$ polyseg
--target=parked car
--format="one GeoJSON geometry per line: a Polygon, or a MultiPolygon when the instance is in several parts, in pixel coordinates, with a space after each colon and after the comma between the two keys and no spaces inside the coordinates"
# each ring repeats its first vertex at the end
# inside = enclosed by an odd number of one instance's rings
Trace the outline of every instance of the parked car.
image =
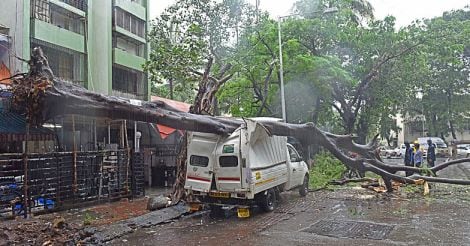
{"type": "Polygon", "coordinates": [[[466,145],[457,145],[457,155],[461,157],[466,157],[466,158],[470,157],[470,146],[466,145]]]}
{"type": "MultiPolygon", "coordinates": [[[[399,155],[400,157],[404,157],[405,156],[406,148],[405,144],[401,144],[399,150],[399,155]]],[[[410,147],[413,148],[414,148],[414,144],[410,144],[410,147]]]]}
{"type": "Polygon", "coordinates": [[[385,146],[382,146],[378,149],[380,150],[380,154],[381,156],[385,156],[386,158],[399,157],[401,156],[400,150],[399,148],[395,148],[393,149],[389,147],[385,146]]]}
{"type": "Polygon", "coordinates": [[[420,148],[423,152],[423,157],[427,157],[427,152],[428,146],[427,142],[430,138],[435,147],[435,152],[437,157],[448,157],[449,155],[449,150],[447,145],[441,138],[435,137],[424,137],[422,138],[418,138],[415,142],[419,143],[420,144],[420,148]]]}

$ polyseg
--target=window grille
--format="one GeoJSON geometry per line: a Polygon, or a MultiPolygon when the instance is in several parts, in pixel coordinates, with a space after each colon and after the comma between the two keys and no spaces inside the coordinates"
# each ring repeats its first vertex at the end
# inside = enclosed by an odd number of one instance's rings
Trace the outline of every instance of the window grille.
{"type": "Polygon", "coordinates": [[[49,1],[47,0],[34,0],[30,3],[32,3],[32,13],[31,13],[33,18],[41,20],[49,23],[51,22],[50,15],[50,8],[49,1]]]}
{"type": "Polygon", "coordinates": [[[129,13],[121,9],[116,7],[114,10],[113,21],[114,25],[122,28],[140,37],[145,37],[145,21],[144,21],[129,13]]]}
{"type": "Polygon", "coordinates": [[[145,55],[145,51],[146,45],[144,44],[127,37],[118,33],[114,32],[113,35],[113,48],[117,48],[126,52],[140,57],[144,57],[145,55]]]}
{"type": "Polygon", "coordinates": [[[72,6],[76,8],[86,12],[87,10],[87,0],[60,0],[60,1],[72,6]]]}
{"type": "Polygon", "coordinates": [[[84,22],[82,17],[74,13],[53,4],[50,4],[48,0],[32,0],[32,11],[31,16],[36,19],[46,22],[73,32],[78,33],[83,35],[85,31],[84,22]]]}
{"type": "Polygon", "coordinates": [[[50,66],[55,76],[64,80],[72,82],[77,84],[84,85],[86,70],[86,62],[85,55],[59,46],[35,39],[34,39],[31,45],[32,48],[37,47],[41,47],[49,62],[49,66],[50,66]]]}
{"type": "Polygon", "coordinates": [[[137,92],[137,76],[138,78],[137,72],[132,71],[123,69],[116,66],[113,66],[113,79],[112,77],[113,82],[112,84],[113,90],[115,90],[127,93],[136,94],[137,92]]]}
{"type": "Polygon", "coordinates": [[[113,71],[112,84],[113,94],[120,96],[138,98],[143,98],[146,96],[147,84],[145,73],[135,70],[123,67],[116,64],[113,67],[113,71]]]}

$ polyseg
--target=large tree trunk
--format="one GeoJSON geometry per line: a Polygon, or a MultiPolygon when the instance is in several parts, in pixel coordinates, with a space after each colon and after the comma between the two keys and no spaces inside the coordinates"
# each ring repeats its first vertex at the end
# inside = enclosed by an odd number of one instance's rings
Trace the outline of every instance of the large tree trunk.
{"type": "MultiPolygon", "coordinates": [[[[59,80],[54,80],[47,63],[40,50],[34,49],[34,55],[31,62],[31,72],[27,75],[14,78],[13,88],[15,108],[27,113],[33,124],[40,125],[46,120],[59,115],[70,114],[76,114],[95,117],[105,117],[113,119],[123,119],[146,122],[156,123],[183,130],[213,133],[226,136],[245,123],[244,121],[231,118],[224,118],[179,112],[162,102],[142,102],[140,106],[133,104],[128,100],[111,96],[101,95],[59,80]]],[[[367,145],[355,144],[351,135],[336,135],[322,131],[312,123],[302,124],[292,124],[280,122],[264,121],[259,121],[267,130],[272,135],[296,137],[303,145],[314,144],[321,145],[330,152],[350,169],[357,170],[361,172],[370,171],[382,176],[391,192],[390,179],[403,183],[421,183],[425,180],[436,182],[470,184],[469,180],[457,180],[434,178],[418,175],[423,171],[419,168],[384,163],[377,154],[376,150],[378,146],[377,136],[367,145]],[[418,173],[410,177],[395,175],[399,171],[409,171],[418,173]],[[358,153],[358,158],[352,158],[347,154],[351,152],[358,153]]],[[[218,83],[204,89],[200,88],[201,93],[192,108],[191,112],[211,113],[211,108],[208,104],[221,84],[229,79],[230,75],[217,80],[208,74],[209,68],[203,75],[203,81],[218,81],[218,83]]],[[[430,169],[435,173],[449,166],[470,161],[470,157],[465,159],[453,160],[430,169]]],[[[184,179],[185,171],[180,171],[178,177],[181,181],[175,188],[180,192],[174,195],[175,202],[183,196],[184,179]]],[[[184,169],[186,165],[182,160],[186,155],[182,155],[178,164],[180,169],[184,169]]]]}
{"type": "MultiPolygon", "coordinates": [[[[200,115],[202,114],[214,116],[217,112],[217,99],[215,95],[221,86],[233,76],[231,75],[225,76],[225,75],[231,67],[230,63],[222,68],[218,75],[214,76],[210,75],[213,63],[213,59],[209,58],[204,73],[193,71],[197,74],[201,75],[201,80],[199,84],[199,89],[194,102],[190,109],[190,113],[200,115]]],[[[172,203],[174,203],[186,198],[191,199],[190,197],[186,197],[187,194],[184,191],[184,187],[186,176],[187,164],[186,166],[187,156],[187,146],[188,136],[185,132],[182,143],[183,145],[178,154],[176,163],[177,171],[176,179],[171,196],[172,203]]]]}

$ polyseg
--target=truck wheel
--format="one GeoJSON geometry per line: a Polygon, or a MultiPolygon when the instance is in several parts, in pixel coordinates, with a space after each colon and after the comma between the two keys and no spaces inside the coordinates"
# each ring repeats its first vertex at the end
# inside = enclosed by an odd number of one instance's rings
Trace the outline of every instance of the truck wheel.
{"type": "Polygon", "coordinates": [[[269,189],[265,195],[264,194],[260,202],[260,206],[262,210],[266,212],[270,212],[274,210],[275,209],[276,201],[276,195],[274,190],[273,189],[269,189]]]}
{"type": "Polygon", "coordinates": [[[299,188],[299,192],[300,196],[304,197],[305,196],[308,194],[309,188],[309,176],[307,175],[305,175],[303,182],[303,183],[299,188]]]}

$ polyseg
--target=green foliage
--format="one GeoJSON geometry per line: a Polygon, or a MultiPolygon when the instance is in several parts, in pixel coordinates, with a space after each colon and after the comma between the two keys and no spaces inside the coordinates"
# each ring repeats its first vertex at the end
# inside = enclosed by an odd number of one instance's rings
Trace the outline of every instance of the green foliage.
{"type": "Polygon", "coordinates": [[[422,175],[435,177],[437,176],[431,169],[431,168],[426,165],[424,166],[420,169],[420,172],[422,175]]]}
{"type": "Polygon", "coordinates": [[[85,225],[91,225],[93,221],[95,221],[97,218],[90,213],[87,212],[84,214],[83,225],[87,226],[85,225]]]}
{"type": "Polygon", "coordinates": [[[396,77],[414,86],[413,93],[419,92],[423,95],[421,99],[417,99],[412,95],[403,107],[403,111],[411,116],[424,114],[429,136],[446,136],[451,134],[456,138],[456,132],[464,129],[468,124],[470,97],[470,69],[470,57],[467,51],[470,44],[468,37],[470,33],[470,8],[463,9],[444,13],[442,17],[438,17],[421,22],[417,22],[409,28],[417,32],[415,36],[422,41],[419,52],[414,56],[402,60],[403,67],[413,68],[414,75],[402,70],[397,71],[396,77]]]}
{"type": "MultiPolygon", "coordinates": [[[[191,104],[194,100],[194,98],[196,94],[196,85],[191,86],[189,85],[186,86],[180,83],[179,83],[174,86],[173,91],[173,99],[179,101],[189,103],[191,104]]],[[[171,94],[170,89],[168,84],[163,84],[152,83],[152,86],[151,91],[153,95],[157,95],[164,98],[170,98],[171,94]]]]}
{"type": "MultiPolygon", "coordinates": [[[[288,121],[297,123],[311,121],[324,129],[335,132],[358,133],[360,142],[377,133],[390,142],[402,130],[397,127],[395,116],[399,112],[409,120],[424,112],[429,135],[439,136],[460,131],[467,125],[470,117],[470,68],[470,8],[443,13],[442,17],[416,22],[406,28],[397,29],[393,15],[380,20],[374,18],[373,7],[366,0],[297,0],[293,10],[304,18],[287,17],[281,22],[285,89],[288,121]],[[423,93],[422,101],[416,98],[417,90],[423,93]],[[337,7],[337,12],[325,13],[332,7],[337,7]]],[[[153,22],[149,37],[152,49],[149,60],[145,66],[153,81],[152,92],[162,96],[173,94],[174,99],[190,102],[194,96],[199,77],[194,77],[192,70],[202,70],[208,56],[215,57],[215,70],[220,69],[224,63],[232,63],[233,78],[225,84],[217,94],[220,112],[239,117],[268,116],[281,117],[278,30],[278,22],[241,0],[178,0],[153,22]],[[166,84],[169,80],[174,85],[172,91],[166,84]]]]}
{"type": "Polygon", "coordinates": [[[151,82],[163,84],[171,81],[175,88],[170,88],[171,92],[178,90],[177,85],[184,88],[179,88],[180,98],[192,98],[193,93],[191,89],[196,87],[200,77],[194,75],[193,71],[202,70],[209,56],[215,57],[215,65],[213,70],[220,69],[226,57],[231,55],[231,48],[229,44],[234,37],[233,26],[249,25],[254,19],[254,13],[251,6],[240,0],[215,1],[211,0],[178,0],[152,22],[148,38],[151,47],[150,58],[144,65],[145,70],[149,73],[151,82]]]}
{"type": "Polygon", "coordinates": [[[341,179],[342,175],[346,170],[346,167],[338,159],[334,158],[331,154],[327,153],[320,153],[315,156],[314,162],[314,166],[310,172],[310,187],[314,189],[322,188],[328,185],[329,181],[336,179],[341,179]]]}

